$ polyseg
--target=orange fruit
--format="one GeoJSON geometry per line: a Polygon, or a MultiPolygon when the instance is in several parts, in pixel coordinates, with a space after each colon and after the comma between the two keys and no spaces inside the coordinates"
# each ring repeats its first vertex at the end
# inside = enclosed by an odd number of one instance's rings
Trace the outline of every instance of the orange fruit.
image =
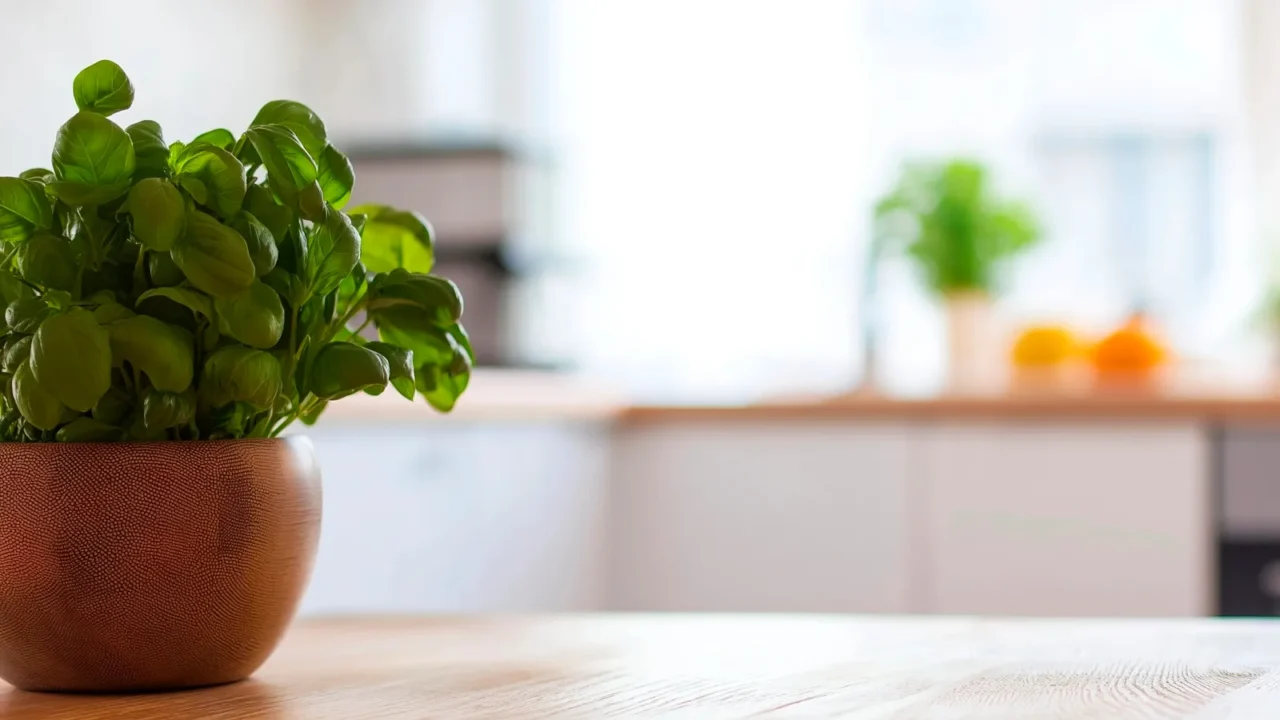
{"type": "Polygon", "coordinates": [[[1057,366],[1078,357],[1081,343],[1067,327],[1054,325],[1029,326],[1017,338],[1012,349],[1011,357],[1013,365],[1020,368],[1057,366]]]}
{"type": "Polygon", "coordinates": [[[1165,347],[1150,329],[1141,315],[1134,315],[1122,326],[1099,341],[1093,350],[1092,361],[1095,368],[1099,373],[1143,374],[1151,371],[1163,364],[1167,356],[1165,347]]]}

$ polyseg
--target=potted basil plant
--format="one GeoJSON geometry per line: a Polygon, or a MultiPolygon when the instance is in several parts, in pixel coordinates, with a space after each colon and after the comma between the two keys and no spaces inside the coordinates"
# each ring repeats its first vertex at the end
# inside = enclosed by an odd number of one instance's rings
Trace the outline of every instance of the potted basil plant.
{"type": "Polygon", "coordinates": [[[1006,262],[1034,245],[1042,235],[1035,215],[1025,203],[998,197],[992,190],[988,172],[981,163],[966,159],[954,159],[943,162],[907,163],[896,186],[875,206],[875,247],[902,250],[914,261],[927,286],[942,300],[946,317],[948,344],[948,388],[954,391],[982,390],[991,378],[990,363],[1001,355],[991,328],[991,298],[999,291],[999,273],[1006,262]]]}
{"type": "Polygon", "coordinates": [[[23,689],[75,691],[155,690],[223,683],[247,677],[267,658],[290,620],[310,573],[319,528],[320,492],[315,461],[305,440],[278,437],[294,422],[313,423],[330,402],[358,392],[421,396],[438,411],[449,412],[467,385],[474,356],[460,320],[464,303],[454,283],[434,275],[432,227],[418,213],[377,205],[347,207],[354,181],[351,162],[329,141],[322,120],[302,103],[267,102],[240,135],[218,128],[185,141],[168,142],[152,119],[121,126],[110,117],[132,107],[135,89],[118,64],[104,60],[84,69],[72,82],[77,112],[56,132],[50,169],[34,168],[0,180],[0,539],[0,677],[23,689]]]}

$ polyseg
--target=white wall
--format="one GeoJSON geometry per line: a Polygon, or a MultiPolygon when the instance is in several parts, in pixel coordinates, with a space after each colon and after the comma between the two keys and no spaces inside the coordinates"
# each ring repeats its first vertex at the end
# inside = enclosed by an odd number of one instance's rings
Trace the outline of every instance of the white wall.
{"type": "Polygon", "coordinates": [[[114,117],[124,125],[146,118],[160,121],[168,140],[185,139],[221,125],[237,131],[247,125],[263,102],[297,92],[296,36],[288,31],[295,13],[294,2],[273,0],[220,0],[216,2],[173,2],[169,0],[48,0],[5,3],[5,20],[0,25],[0,42],[7,70],[0,76],[4,111],[0,113],[0,174],[14,174],[30,166],[49,166],[53,140],[59,126],[76,111],[70,87],[77,71],[103,57],[117,61],[129,73],[137,92],[134,108],[114,117]]]}
{"type": "Polygon", "coordinates": [[[106,57],[122,64],[138,91],[134,108],[115,117],[122,125],[149,118],[161,122],[168,140],[183,139],[220,125],[238,133],[266,100],[285,97],[309,103],[325,120],[332,136],[343,140],[404,139],[462,129],[473,131],[502,130],[521,113],[521,77],[499,81],[498,64],[509,70],[513,61],[496,46],[506,26],[539,8],[538,2],[520,2],[516,14],[494,0],[170,0],[51,0],[6,3],[0,41],[8,70],[0,78],[0,94],[6,109],[0,116],[0,172],[15,173],[29,166],[47,166],[55,131],[75,110],[70,83],[81,68],[106,57]]]}
{"type": "Polygon", "coordinates": [[[622,0],[607,2],[557,1],[557,77],[563,102],[556,135],[561,227],[569,251],[583,263],[575,308],[580,322],[576,358],[586,370],[610,378],[648,399],[732,399],[806,386],[838,387],[853,377],[858,236],[865,224],[866,108],[862,2],[769,3],[728,0],[622,0]]]}

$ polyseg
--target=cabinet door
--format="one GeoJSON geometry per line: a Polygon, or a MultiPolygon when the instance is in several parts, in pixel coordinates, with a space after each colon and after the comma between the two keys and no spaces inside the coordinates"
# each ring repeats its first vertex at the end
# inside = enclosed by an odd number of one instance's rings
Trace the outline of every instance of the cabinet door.
{"type": "Polygon", "coordinates": [[[440,423],[327,427],[311,432],[324,475],[324,518],[314,579],[302,606],[305,614],[396,612],[518,612],[591,610],[601,604],[600,553],[607,470],[607,433],[603,427],[588,424],[440,423]]]}
{"type": "Polygon", "coordinates": [[[926,610],[940,613],[1089,616],[1194,616],[1208,614],[1212,590],[1210,562],[1212,545],[1208,439],[1197,426],[1153,423],[1117,424],[1043,424],[939,425],[922,431],[924,551],[920,558],[926,610]]]}
{"type": "Polygon", "coordinates": [[[901,612],[907,610],[906,489],[907,437],[903,428],[782,422],[774,424],[677,424],[623,428],[616,437],[611,505],[611,608],[646,611],[758,611],[901,612]]]}

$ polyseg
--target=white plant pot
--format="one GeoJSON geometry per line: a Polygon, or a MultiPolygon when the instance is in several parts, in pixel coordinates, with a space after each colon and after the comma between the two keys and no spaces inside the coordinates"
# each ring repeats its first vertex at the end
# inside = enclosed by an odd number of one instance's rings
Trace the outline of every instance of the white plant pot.
{"type": "Polygon", "coordinates": [[[1002,358],[991,299],[986,293],[974,291],[948,293],[944,301],[947,341],[947,391],[956,394],[980,394],[997,390],[1002,358]]]}

